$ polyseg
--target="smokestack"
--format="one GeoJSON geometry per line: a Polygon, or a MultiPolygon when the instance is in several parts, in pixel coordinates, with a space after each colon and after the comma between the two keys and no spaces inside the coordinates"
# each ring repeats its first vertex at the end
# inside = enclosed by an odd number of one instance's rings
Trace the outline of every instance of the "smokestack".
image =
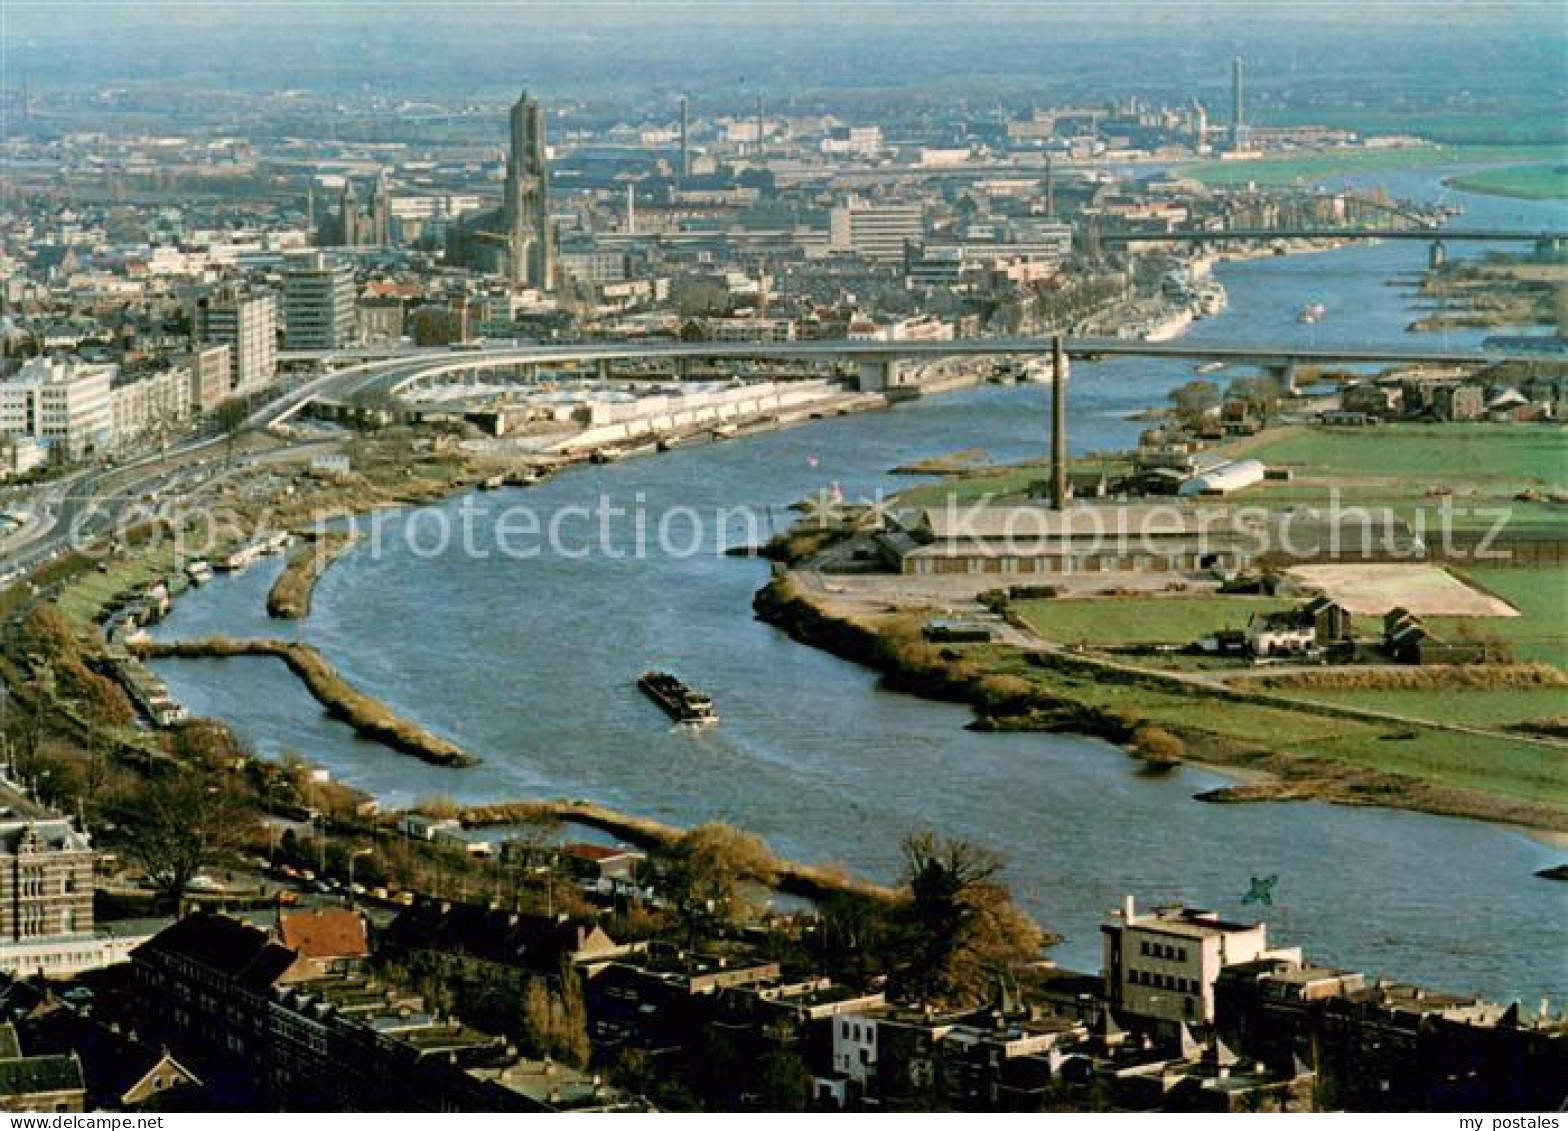
{"type": "Polygon", "coordinates": [[[756,137],[757,155],[762,153],[764,139],[764,122],[763,99],[759,94],[756,105],[756,137]]]}
{"type": "Polygon", "coordinates": [[[683,189],[690,174],[689,147],[689,107],[687,97],[682,96],[680,100],[680,121],[678,187],[683,189]]]}
{"type": "Polygon", "coordinates": [[[1054,183],[1053,155],[1047,151],[1046,158],[1045,182],[1046,198],[1046,210],[1048,219],[1055,220],[1054,183]]]}
{"type": "Polygon", "coordinates": [[[635,201],[636,189],[634,184],[628,184],[627,189],[625,222],[626,234],[636,234],[636,222],[635,201]]]}
{"type": "Polygon", "coordinates": [[[1067,473],[1066,388],[1068,377],[1067,358],[1062,337],[1058,334],[1052,338],[1052,380],[1051,403],[1052,440],[1051,455],[1051,491],[1053,508],[1058,511],[1065,511],[1067,503],[1067,473]]]}
{"type": "Polygon", "coordinates": [[[1245,146],[1244,107],[1244,66],[1241,57],[1237,56],[1232,60],[1232,150],[1242,150],[1245,146]]]}

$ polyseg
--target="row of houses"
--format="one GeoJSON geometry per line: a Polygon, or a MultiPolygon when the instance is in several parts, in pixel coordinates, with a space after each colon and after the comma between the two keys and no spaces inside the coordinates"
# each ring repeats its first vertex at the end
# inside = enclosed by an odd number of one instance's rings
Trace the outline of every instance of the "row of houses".
{"type": "Polygon", "coordinates": [[[1403,377],[1361,381],[1346,385],[1340,393],[1340,411],[1376,420],[1429,420],[1445,422],[1468,422],[1488,420],[1499,422],[1528,422],[1560,419],[1568,400],[1568,373],[1541,373],[1525,375],[1515,383],[1491,380],[1483,375],[1471,377],[1447,376],[1403,377]]]}
{"type": "MultiPolygon", "coordinates": [[[[1130,898],[1103,922],[1104,969],[1094,976],[1037,964],[998,978],[993,998],[981,1007],[948,1012],[890,998],[882,985],[839,981],[760,940],[710,941],[695,949],[662,941],[622,943],[598,919],[519,914],[476,904],[422,901],[376,931],[351,908],[279,909],[264,920],[198,912],[175,922],[136,948],[118,980],[103,976],[94,1008],[42,1007],[38,996],[0,1021],[27,1016],[28,1054],[55,1058],[36,1077],[59,1087],[49,1095],[6,1092],[8,1048],[0,1028],[0,1106],[128,1107],[183,1103],[205,1107],[453,1111],[645,1110],[648,1104],[587,1070],[519,1053],[511,1038],[534,981],[579,1003],[593,1066],[643,1063],[654,1078],[718,1056],[741,1069],[709,1080],[702,1102],[724,1110],[757,1103],[745,1068],[785,1057],[798,1066],[798,1102],[820,1110],[1043,1110],[1087,1107],[1132,1110],[1510,1110],[1555,1108],[1568,1072],[1568,1022],[1543,1015],[1316,966],[1296,948],[1273,945],[1266,925],[1181,906],[1143,908],[1130,898]],[[439,1009],[393,972],[415,970],[435,979],[447,1004],[439,1009]],[[126,1047],[122,1072],[106,1073],[88,1047],[114,1041],[126,1047]]],[[[0,1010],[26,988],[0,986],[0,1010]]]]}
{"type": "Polygon", "coordinates": [[[367,966],[371,952],[363,920],[353,910],[344,908],[280,915],[278,928],[270,932],[221,914],[197,913],[184,917],[132,953],[130,1014],[147,1034],[166,1045],[232,1106],[268,1109],[444,1111],[607,1111],[644,1109],[647,1104],[596,1077],[552,1061],[521,1057],[504,1037],[477,1029],[367,966]]]}

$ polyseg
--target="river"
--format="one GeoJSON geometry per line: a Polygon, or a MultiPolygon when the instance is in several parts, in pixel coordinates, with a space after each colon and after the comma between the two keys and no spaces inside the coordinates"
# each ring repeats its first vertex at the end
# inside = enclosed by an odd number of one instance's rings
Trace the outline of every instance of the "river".
{"type": "MultiPolygon", "coordinates": [[[[1099,969],[1098,922],[1130,891],[1143,900],[1185,900],[1239,916],[1251,876],[1279,874],[1270,928],[1320,961],[1505,1000],[1568,996],[1568,887],[1531,876],[1563,855],[1508,828],[1412,813],[1300,803],[1214,807],[1190,799],[1221,780],[1194,767],[1152,778],[1110,745],[1078,736],[971,733],[967,709],[880,690],[872,673],[789,639],[750,617],[750,599],[767,575],[763,563],[712,553],[691,556],[480,558],[454,550],[428,559],[394,536],[379,555],[361,547],[332,567],[319,584],[310,618],[292,629],[266,618],[263,606],[276,559],[182,598],[158,636],[296,634],[320,647],[352,683],[485,759],[469,771],[440,770],[360,739],[324,714],[281,664],[251,659],[158,662],[174,693],[195,712],[230,720],[270,757],[292,749],[393,805],[437,794],[467,800],[537,796],[582,797],[684,825],[717,818],[760,832],[781,854],[811,861],[835,860],[878,880],[897,877],[900,837],[921,828],[970,838],[1001,851],[1020,902],[1067,939],[1054,953],[1065,966],[1099,969]],[[708,734],[674,729],[632,686],[638,672],[653,666],[675,669],[714,696],[724,721],[708,734]]],[[[782,528],[788,503],[835,482],[850,499],[908,484],[886,473],[901,462],[978,446],[1000,462],[1042,454],[1048,438],[1045,389],[983,386],[897,408],[565,474],[537,488],[489,493],[392,518],[390,530],[412,521],[427,540],[441,517],[456,523],[464,506],[488,508],[476,524],[479,545],[491,548],[498,510],[522,502],[544,514],[603,497],[657,515],[678,504],[710,517],[717,508],[745,505],[782,528]]],[[[1426,244],[1396,243],[1221,265],[1230,310],[1193,328],[1189,339],[1390,343],[1416,315],[1408,288],[1388,284],[1423,268],[1426,244]],[[1300,326],[1295,313],[1310,300],[1329,308],[1321,323],[1300,326]]],[[[1119,359],[1075,366],[1071,410],[1072,447],[1079,452],[1128,445],[1140,427],[1127,417],[1192,375],[1179,361],[1119,359]]],[[[1563,227],[1560,207],[1465,196],[1466,222],[1563,227]]],[[[1379,178],[1398,195],[1439,192],[1434,175],[1379,178]]],[[[634,516],[611,523],[617,546],[630,545],[634,516]]]]}

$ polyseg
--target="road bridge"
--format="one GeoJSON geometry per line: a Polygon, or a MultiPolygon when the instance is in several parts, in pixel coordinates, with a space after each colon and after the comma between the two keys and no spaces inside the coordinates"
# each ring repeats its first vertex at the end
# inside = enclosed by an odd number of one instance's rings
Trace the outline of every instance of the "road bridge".
{"type": "Polygon", "coordinates": [[[1208,229],[1146,230],[1096,233],[1100,243],[1169,242],[1204,242],[1315,239],[1441,240],[1452,242],[1545,242],[1559,244],[1568,240],[1568,233],[1480,228],[1451,228],[1432,225],[1405,227],[1275,227],[1208,229]]]}
{"type": "MultiPolygon", "coordinates": [[[[762,342],[609,341],[552,345],[497,346],[483,349],[409,349],[389,357],[386,351],[284,352],[285,360],[347,360],[357,363],[319,376],[259,412],[251,421],[255,426],[282,423],[318,397],[342,402],[363,394],[398,396],[414,387],[488,370],[524,371],[541,366],[588,366],[630,361],[733,361],[856,365],[871,388],[899,363],[959,357],[1045,357],[1051,353],[1050,337],[1000,337],[928,341],[871,341],[845,340],[762,342]]],[[[1063,339],[1067,355],[1083,360],[1121,356],[1164,357],[1252,364],[1283,370],[1300,365],[1392,364],[1462,366],[1532,358],[1521,353],[1392,344],[1325,346],[1279,343],[1148,342],[1124,339],[1070,336],[1063,339]]]]}
{"type": "Polygon", "coordinates": [[[1457,242],[1509,243],[1533,243],[1537,252],[1544,254],[1558,253],[1568,246],[1568,233],[1475,228],[1450,228],[1417,221],[1408,227],[1316,227],[1296,226],[1202,230],[1094,232],[1089,238],[1101,245],[1126,245],[1136,243],[1202,243],[1348,239],[1357,240],[1417,240],[1430,242],[1429,265],[1435,269],[1446,262],[1447,244],[1457,242]]]}

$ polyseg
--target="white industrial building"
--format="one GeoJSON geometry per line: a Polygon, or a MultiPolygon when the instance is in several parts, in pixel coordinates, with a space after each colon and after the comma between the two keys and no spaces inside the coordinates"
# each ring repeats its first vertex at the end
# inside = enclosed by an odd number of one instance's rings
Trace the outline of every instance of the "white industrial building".
{"type": "Polygon", "coordinates": [[[917,204],[901,205],[872,205],[854,199],[847,204],[829,210],[829,251],[855,254],[866,260],[885,262],[903,262],[906,243],[918,242],[924,237],[924,219],[922,206],[917,204]]]}
{"type": "Polygon", "coordinates": [[[73,460],[112,449],[115,443],[111,402],[111,387],[118,369],[114,364],[89,364],[76,358],[38,358],[30,360],[17,373],[0,383],[0,434],[15,437],[30,437],[73,460]]]}

